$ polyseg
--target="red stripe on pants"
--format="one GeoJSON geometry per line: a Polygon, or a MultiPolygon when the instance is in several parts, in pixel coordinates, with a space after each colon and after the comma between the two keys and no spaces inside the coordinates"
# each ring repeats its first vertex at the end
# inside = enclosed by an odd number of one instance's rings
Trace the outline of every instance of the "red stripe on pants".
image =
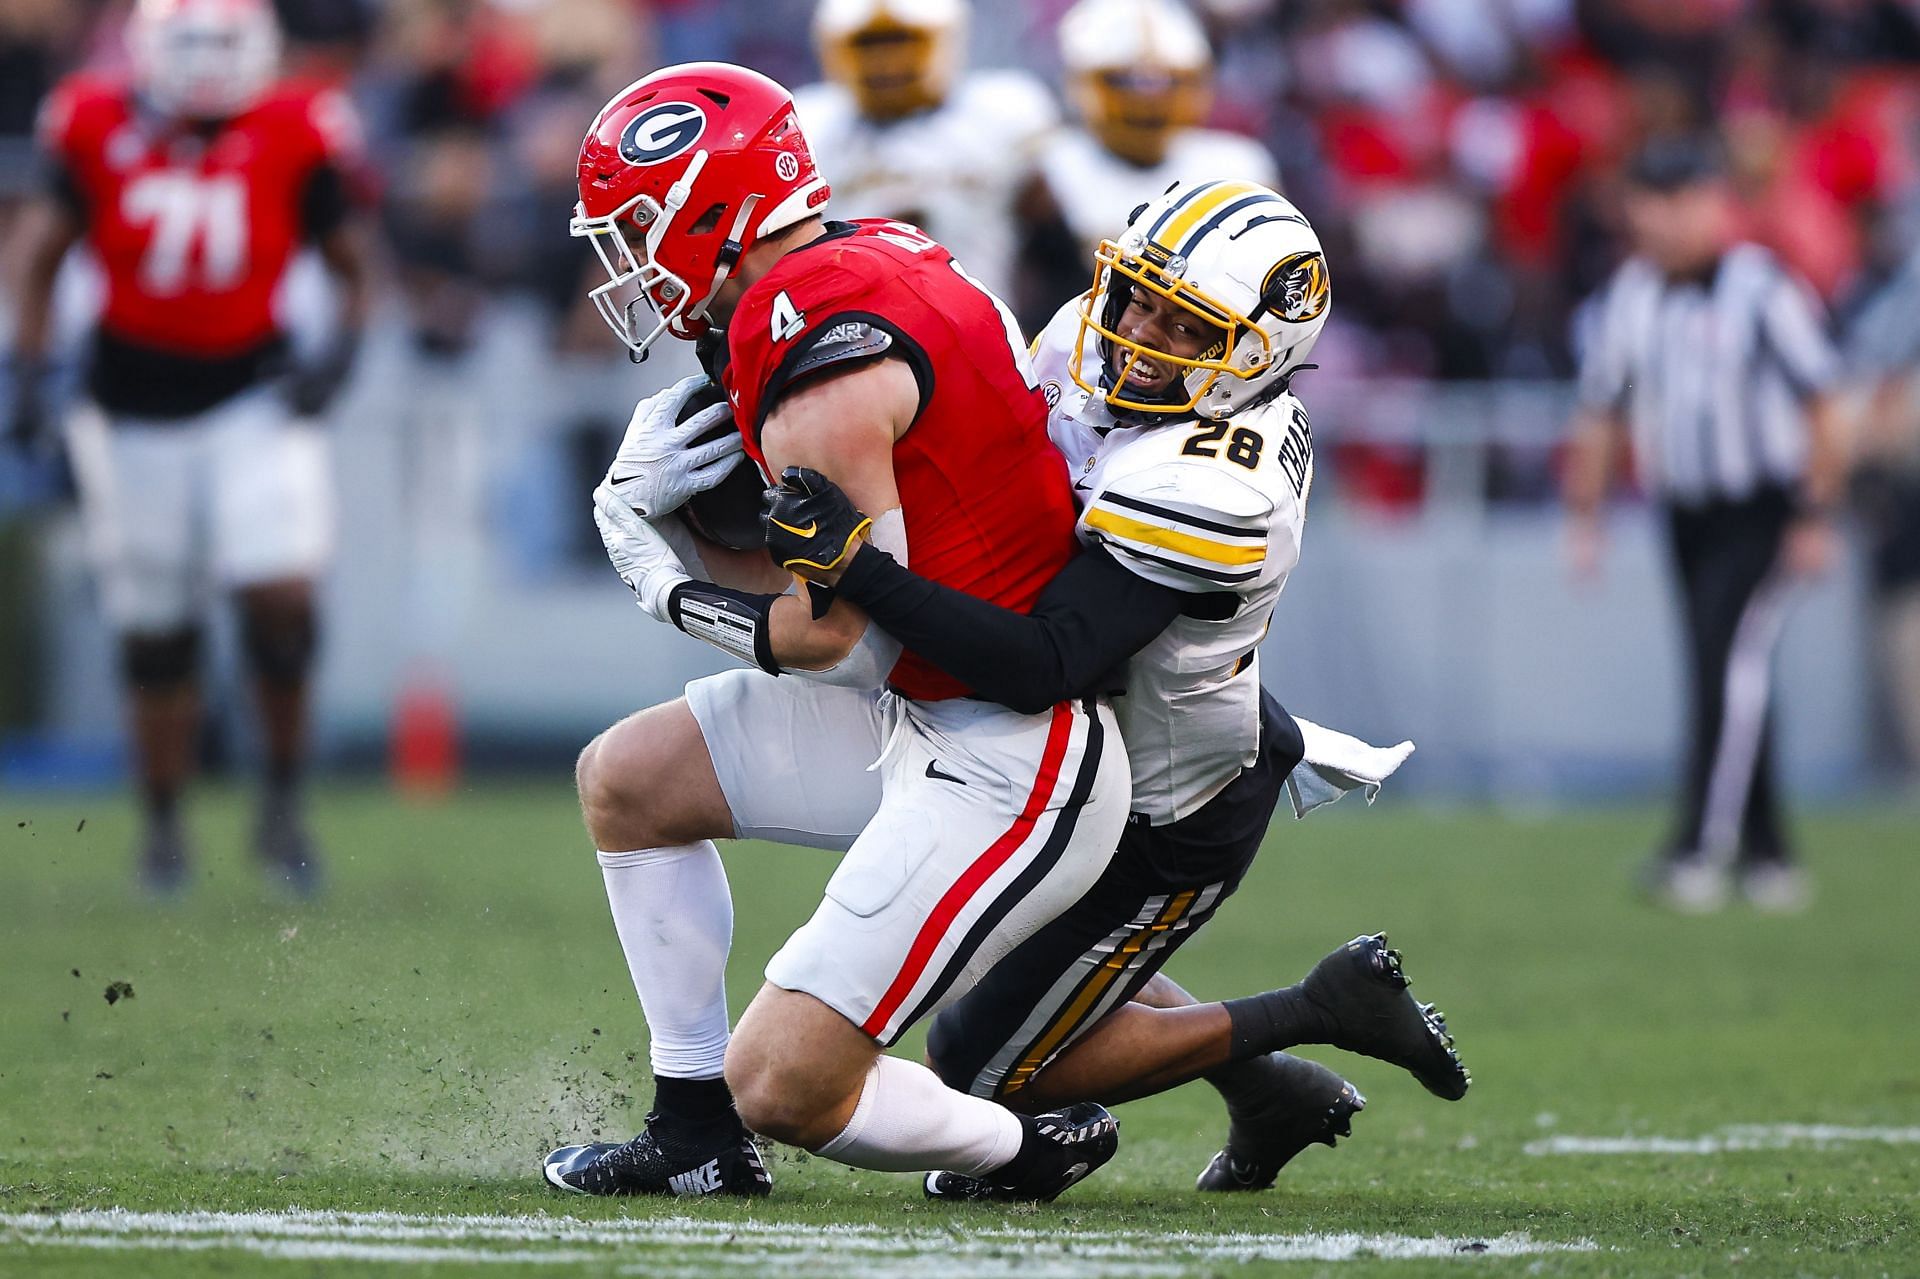
{"type": "Polygon", "coordinates": [[[1037,777],[1020,814],[1006,831],[964,871],[939,900],[915,938],[900,971],[861,1029],[876,1039],[919,980],[941,941],[962,909],[1029,836],[1055,786],[1071,733],[1073,712],[1067,702],[1055,706],[1037,777]]]}

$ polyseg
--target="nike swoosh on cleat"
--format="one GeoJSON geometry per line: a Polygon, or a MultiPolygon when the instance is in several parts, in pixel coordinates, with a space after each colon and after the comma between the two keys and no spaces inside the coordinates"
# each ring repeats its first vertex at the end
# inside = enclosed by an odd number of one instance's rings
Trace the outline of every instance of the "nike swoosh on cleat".
{"type": "Polygon", "coordinates": [[[925,774],[927,778],[950,781],[963,786],[968,785],[963,779],[940,770],[936,761],[929,761],[925,774]]]}

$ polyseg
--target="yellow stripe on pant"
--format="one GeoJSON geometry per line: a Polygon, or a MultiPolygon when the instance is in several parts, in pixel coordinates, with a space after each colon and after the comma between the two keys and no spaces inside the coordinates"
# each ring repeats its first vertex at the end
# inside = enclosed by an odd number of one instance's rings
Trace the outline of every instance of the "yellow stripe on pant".
{"type": "Polygon", "coordinates": [[[1010,1072],[1001,1090],[1004,1097],[1026,1086],[1057,1049],[1130,966],[1133,960],[1154,937],[1177,926],[1198,896],[1198,890],[1186,890],[1174,895],[1151,923],[1137,930],[1108,956],[1071,1002],[1047,1027],[1035,1044],[1010,1072]]]}

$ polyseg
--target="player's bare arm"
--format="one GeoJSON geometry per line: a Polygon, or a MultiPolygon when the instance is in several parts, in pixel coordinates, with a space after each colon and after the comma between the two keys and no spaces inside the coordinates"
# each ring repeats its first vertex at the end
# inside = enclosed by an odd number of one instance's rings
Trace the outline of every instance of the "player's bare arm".
{"type": "MultiPolygon", "coordinates": [[[[900,359],[883,359],[843,373],[818,378],[787,394],[769,417],[761,435],[769,466],[780,472],[791,466],[813,469],[831,477],[861,509],[881,520],[901,507],[891,460],[893,446],[910,426],[920,404],[920,388],[910,368],[900,359]]],[[[783,665],[813,670],[828,668],[847,658],[868,627],[867,615],[844,601],[836,600],[821,617],[815,619],[807,596],[789,596],[776,603],[772,613],[774,653],[783,665]]]]}
{"type": "Polygon", "coordinates": [[[332,231],[318,242],[317,248],[323,263],[339,288],[339,318],[342,328],[356,334],[364,330],[369,316],[371,300],[371,231],[363,221],[355,218],[332,231]]]}
{"type": "Polygon", "coordinates": [[[1575,575],[1587,577],[1597,570],[1602,552],[1601,512],[1628,443],[1625,419],[1618,413],[1600,410],[1586,410],[1575,420],[1563,480],[1563,498],[1569,514],[1567,553],[1575,575]]]}
{"type": "Polygon", "coordinates": [[[13,343],[15,358],[24,361],[45,358],[52,292],[57,272],[67,252],[78,242],[85,229],[78,216],[51,199],[33,200],[22,216],[19,227],[17,259],[21,264],[17,290],[18,301],[13,343]]]}
{"type": "Polygon", "coordinates": [[[49,199],[33,201],[21,218],[15,256],[21,264],[16,287],[17,300],[12,360],[12,401],[6,425],[7,438],[24,445],[39,435],[44,425],[44,410],[38,389],[46,355],[53,284],[63,258],[83,234],[84,227],[74,213],[49,199]]]}

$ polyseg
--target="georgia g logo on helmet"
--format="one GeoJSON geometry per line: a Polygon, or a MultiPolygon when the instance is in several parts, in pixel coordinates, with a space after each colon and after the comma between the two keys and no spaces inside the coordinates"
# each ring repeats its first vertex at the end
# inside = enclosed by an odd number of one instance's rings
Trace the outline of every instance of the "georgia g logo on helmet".
{"type": "Polygon", "coordinates": [[[657,164],[679,155],[692,148],[706,129],[707,117],[700,107],[692,103],[677,101],[657,105],[635,116],[622,131],[619,142],[619,154],[627,163],[638,166],[657,164]]]}
{"type": "Polygon", "coordinates": [[[1318,318],[1325,309],[1331,296],[1325,260],[1317,251],[1304,251],[1289,255],[1274,265],[1262,285],[1261,296],[1270,311],[1288,323],[1299,324],[1318,318]]]}

